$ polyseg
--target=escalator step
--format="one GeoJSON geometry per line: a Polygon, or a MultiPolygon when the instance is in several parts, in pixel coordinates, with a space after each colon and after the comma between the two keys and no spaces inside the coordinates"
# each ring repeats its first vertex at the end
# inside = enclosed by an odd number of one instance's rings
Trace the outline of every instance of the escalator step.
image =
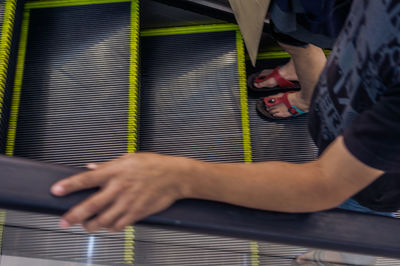
{"type": "Polygon", "coordinates": [[[54,8],[31,9],[28,40],[22,86],[14,155],[34,159],[77,166],[82,166],[88,162],[98,162],[113,158],[125,152],[127,145],[128,104],[129,96],[130,20],[130,2],[54,8]]]}
{"type": "Polygon", "coordinates": [[[221,161],[240,162],[244,160],[243,149],[242,130],[235,30],[225,32],[143,37],[141,38],[142,56],[141,100],[139,144],[139,150],[186,156],[209,161],[221,161]]]}

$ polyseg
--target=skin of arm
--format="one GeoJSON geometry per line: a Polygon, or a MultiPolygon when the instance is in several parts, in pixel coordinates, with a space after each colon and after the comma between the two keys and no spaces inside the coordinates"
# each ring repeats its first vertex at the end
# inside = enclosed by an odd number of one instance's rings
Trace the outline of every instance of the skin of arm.
{"type": "Polygon", "coordinates": [[[63,196],[79,190],[95,187],[100,187],[99,191],[67,212],[60,221],[62,228],[81,223],[90,233],[106,227],[111,232],[123,230],[126,226],[168,207],[178,199],[193,198],[219,201],[242,206],[266,210],[286,212],[313,212],[335,207],[368,185],[381,175],[383,171],[372,168],[359,161],[346,149],[342,137],[338,137],[325,151],[317,161],[300,164],[281,162],[239,163],[210,163],[182,157],[168,156],[151,153],[139,153],[125,155],[113,161],[100,164],[88,164],[89,171],[61,180],[52,186],[51,191],[55,196],[63,196]]]}

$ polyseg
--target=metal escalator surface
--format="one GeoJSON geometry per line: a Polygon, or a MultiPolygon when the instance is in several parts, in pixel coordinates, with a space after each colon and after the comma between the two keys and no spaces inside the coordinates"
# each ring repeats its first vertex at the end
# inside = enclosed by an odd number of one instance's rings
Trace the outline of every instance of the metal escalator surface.
{"type": "MultiPolygon", "coordinates": [[[[26,3],[22,23],[16,75],[8,134],[6,153],[43,161],[74,166],[83,166],[88,162],[109,160],[127,152],[129,147],[130,134],[133,128],[129,123],[133,121],[130,116],[130,100],[134,102],[133,86],[137,81],[134,67],[138,32],[138,1],[107,1],[34,1],[26,3]]],[[[8,210],[5,214],[5,226],[3,231],[2,256],[22,256],[40,259],[54,259],[58,260],[111,265],[132,264],[132,253],[131,240],[134,236],[131,229],[112,238],[108,234],[90,235],[78,229],[68,232],[57,230],[57,218],[48,216],[22,214],[8,210]],[[16,220],[24,221],[26,226],[8,226],[16,220]],[[39,228],[31,229],[35,222],[39,224],[39,228]]]]}
{"type": "MultiPolygon", "coordinates": [[[[198,159],[219,162],[241,162],[245,161],[242,121],[241,98],[239,78],[237,34],[234,30],[224,32],[209,32],[205,33],[171,34],[159,36],[147,36],[141,38],[141,74],[139,150],[156,152],[173,155],[187,156],[198,159]]],[[[136,240],[135,251],[138,264],[163,265],[241,265],[243,261],[251,262],[251,241],[214,236],[209,236],[168,230],[144,228],[140,227],[136,232],[136,240]]]]}
{"type": "MultiPolygon", "coordinates": [[[[141,28],[144,29],[154,28],[183,26],[198,25],[214,24],[223,23],[227,22],[204,14],[203,15],[189,10],[185,10],[177,7],[168,5],[162,2],[160,3],[156,1],[149,0],[145,1],[142,1],[141,8],[141,28]]],[[[170,3],[174,4],[175,0],[170,3]]]]}
{"type": "MultiPolygon", "coordinates": [[[[6,0],[0,0],[0,20],[3,26],[4,16],[4,12],[6,0]]],[[[1,35],[3,31],[3,27],[1,27],[0,29],[0,33],[1,35]]]]}
{"type": "MultiPolygon", "coordinates": [[[[306,126],[306,116],[294,120],[271,122],[261,119],[255,112],[255,96],[247,97],[243,83],[245,76],[242,66],[244,57],[239,36],[235,29],[216,32],[187,33],[144,34],[141,38],[141,68],[140,105],[136,101],[136,80],[131,80],[140,74],[132,67],[138,39],[134,35],[132,10],[137,1],[74,0],[70,1],[33,1],[25,11],[25,25],[22,31],[26,33],[26,48],[19,68],[22,86],[18,88],[20,95],[18,106],[12,106],[17,115],[13,117],[16,127],[14,146],[8,152],[19,156],[54,163],[82,167],[88,162],[104,161],[136,149],[135,134],[139,134],[138,150],[186,156],[209,161],[230,162],[277,160],[300,162],[316,159],[316,148],[311,143],[306,126]],[[54,3],[64,3],[55,8],[54,3]],[[138,112],[141,119],[135,119],[138,112]]],[[[292,247],[228,237],[191,233],[147,226],[130,227],[126,232],[117,234],[100,233],[88,234],[78,227],[61,231],[57,224],[58,217],[13,211],[0,211],[1,265],[7,265],[20,256],[25,263],[40,265],[46,260],[49,265],[79,265],[180,265],[290,265],[296,256],[307,251],[305,247],[292,247]],[[3,219],[6,224],[3,231],[3,219]]]]}
{"type": "Polygon", "coordinates": [[[127,145],[127,137],[129,86],[130,24],[130,3],[123,3],[32,9],[30,14],[25,64],[22,83],[14,155],[50,162],[79,166],[84,166],[85,162],[102,161],[113,158],[125,152],[127,145]]]}
{"type": "Polygon", "coordinates": [[[22,0],[1,0],[0,3],[0,75],[0,152],[5,153],[7,128],[11,103],[13,80],[15,70],[16,56],[17,58],[16,48],[18,44],[20,23],[22,14],[23,2],[22,0]]]}
{"type": "MultiPolygon", "coordinates": [[[[275,160],[299,163],[315,160],[318,154],[318,149],[311,138],[308,129],[308,115],[306,114],[295,118],[272,121],[264,119],[256,112],[256,102],[261,97],[265,97],[265,95],[253,92],[249,92],[248,98],[250,127],[252,148],[253,160],[255,162],[275,160]]],[[[283,57],[281,58],[258,60],[257,65],[257,69],[272,69],[287,62],[288,58],[283,57]]],[[[248,72],[252,73],[257,71],[248,64],[248,72]]]]}
{"type": "Polygon", "coordinates": [[[174,155],[188,156],[203,160],[239,162],[243,161],[242,117],[240,103],[240,91],[238,79],[238,72],[236,42],[236,31],[227,32],[142,37],[142,44],[141,114],[139,150],[157,152],[174,155]]]}
{"type": "MultiPolygon", "coordinates": [[[[129,150],[130,99],[131,53],[131,24],[130,2],[68,6],[44,7],[38,2],[26,9],[23,24],[17,80],[22,85],[16,88],[17,105],[12,106],[14,113],[10,124],[8,154],[54,163],[81,166],[87,162],[108,160],[129,150]]],[[[170,121],[174,119],[192,131],[191,135],[183,134],[181,140],[172,138],[170,143],[178,143],[173,153],[211,160],[226,160],[243,161],[240,98],[237,73],[236,31],[181,36],[181,51],[192,52],[192,57],[188,58],[186,66],[198,64],[192,70],[191,81],[183,86],[173,86],[173,77],[169,77],[172,85],[167,89],[180,89],[174,99],[182,104],[176,108],[188,112],[186,95],[192,95],[190,103],[195,105],[196,114],[191,121],[198,127],[187,126],[189,117],[168,117],[170,121]],[[193,133],[204,139],[198,146],[208,143],[202,152],[190,151],[197,143],[183,142],[182,138],[194,137],[193,133]],[[208,86],[207,91],[198,90],[208,76],[208,85],[217,81],[221,88],[208,86]],[[221,94],[229,108],[213,103],[221,94]],[[201,127],[202,120],[206,117],[212,127],[201,127]],[[214,112],[207,112],[206,103],[213,104],[214,112]],[[214,50],[203,49],[207,43],[214,45],[214,50]],[[232,130],[222,130],[222,125],[233,126],[232,130]],[[211,122],[218,116],[221,121],[211,122]],[[193,40],[199,41],[195,47],[193,40]]],[[[156,264],[165,262],[166,256],[172,264],[187,261],[214,261],[214,265],[230,260],[234,264],[240,264],[243,256],[233,257],[229,251],[223,252],[189,248],[190,252],[182,253],[182,249],[167,248],[163,245],[147,245],[151,239],[172,238],[189,246],[199,235],[152,230],[143,232],[139,229],[112,236],[104,233],[90,235],[77,228],[67,232],[57,229],[57,218],[44,215],[31,215],[8,211],[5,216],[7,225],[4,229],[2,254],[10,259],[20,256],[33,258],[112,265],[131,264],[136,260],[145,264],[151,259],[156,264]],[[140,251],[139,255],[134,256],[135,251],[140,251]]],[[[246,253],[250,249],[249,241],[238,240],[233,242],[219,237],[206,237],[209,242],[224,241],[227,250],[232,246],[240,246],[246,253]]],[[[145,138],[140,148],[157,151],[166,144],[149,145],[145,138]]],[[[167,97],[156,107],[171,108],[171,98],[167,97]]],[[[164,48],[160,43],[147,52],[147,57],[153,55],[153,51],[164,48]]],[[[153,93],[159,96],[166,95],[158,91],[143,95],[144,100],[153,93]]],[[[159,141],[160,127],[151,133],[159,141]]],[[[156,41],[167,42],[172,37],[166,36],[156,41]]],[[[151,114],[152,107],[148,107],[144,114],[151,114]]],[[[180,60],[184,61],[185,57],[175,58],[176,64],[180,60]]],[[[143,115],[143,125],[149,124],[143,115]]],[[[152,88],[144,83],[142,88],[152,88]]],[[[160,37],[145,37],[149,40],[160,37]]],[[[164,75],[170,73],[164,69],[164,75]]]]}
{"type": "MultiPolygon", "coordinates": [[[[18,111],[14,119],[16,126],[14,150],[8,152],[15,155],[48,162],[78,166],[82,166],[88,162],[107,160],[126,152],[128,147],[131,82],[129,78],[132,73],[130,58],[132,51],[130,2],[51,7],[36,7],[25,11],[25,22],[22,32],[26,34],[26,52],[22,61],[19,106],[13,108],[18,111]]],[[[251,152],[246,154],[246,149],[251,149],[250,142],[244,135],[249,130],[247,112],[254,113],[254,109],[247,110],[247,100],[243,85],[244,72],[240,64],[244,64],[243,50],[238,51],[238,44],[242,45],[235,30],[217,32],[154,35],[141,38],[142,79],[140,94],[140,105],[139,150],[194,157],[202,160],[235,162],[250,161],[251,152]]],[[[144,265],[177,265],[181,264],[202,265],[237,265],[248,264],[257,265],[259,249],[256,242],[238,239],[142,227],[136,227],[134,231],[113,235],[102,233],[90,235],[77,228],[66,231],[58,230],[56,217],[7,211],[4,231],[2,254],[11,258],[21,256],[33,258],[111,265],[129,264],[144,265]]],[[[250,114],[250,123],[257,118],[250,114]]]]}
{"type": "MultiPolygon", "coordinates": [[[[6,113],[4,109],[5,109],[4,102],[7,102],[7,96],[5,95],[6,91],[5,81],[2,81],[3,84],[0,84],[0,152],[4,152],[5,146],[5,130],[7,122],[5,118],[4,119],[5,113],[6,113]]],[[[3,36],[5,30],[4,28],[5,26],[4,15],[6,0],[0,0],[0,21],[1,25],[0,30],[0,36],[3,36]]],[[[6,72],[5,74],[7,68],[4,66],[8,65],[8,60],[5,60],[3,54],[2,54],[0,64],[6,68],[1,70],[1,74],[2,76],[6,74],[6,72]]],[[[5,53],[4,52],[4,49],[2,46],[0,53],[5,53]]]]}

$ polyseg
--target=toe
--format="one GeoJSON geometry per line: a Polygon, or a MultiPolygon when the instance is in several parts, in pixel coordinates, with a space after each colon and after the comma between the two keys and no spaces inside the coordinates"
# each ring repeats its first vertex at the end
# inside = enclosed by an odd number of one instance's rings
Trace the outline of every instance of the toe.
{"type": "Polygon", "coordinates": [[[279,114],[281,112],[277,109],[272,109],[274,110],[269,110],[269,112],[271,115],[275,115],[274,116],[279,114]]]}

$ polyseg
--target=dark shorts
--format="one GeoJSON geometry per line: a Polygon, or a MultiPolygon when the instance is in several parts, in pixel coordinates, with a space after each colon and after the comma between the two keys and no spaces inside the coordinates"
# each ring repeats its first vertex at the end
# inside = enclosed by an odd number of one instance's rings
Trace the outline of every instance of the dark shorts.
{"type": "Polygon", "coordinates": [[[308,43],[298,40],[294,38],[289,35],[282,33],[278,31],[272,21],[269,25],[269,31],[272,37],[277,41],[284,44],[299,47],[303,47],[303,48],[308,46],[308,43]]]}

